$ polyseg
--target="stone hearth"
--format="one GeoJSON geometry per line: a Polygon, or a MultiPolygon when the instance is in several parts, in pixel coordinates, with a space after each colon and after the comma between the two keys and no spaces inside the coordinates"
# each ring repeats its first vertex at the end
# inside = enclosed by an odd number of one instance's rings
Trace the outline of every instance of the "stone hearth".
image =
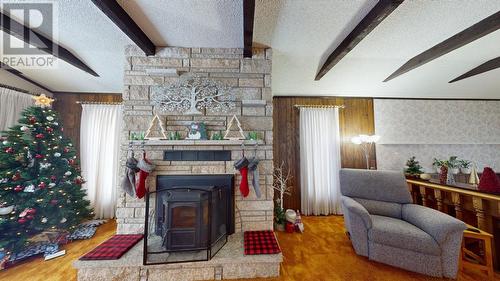
{"type": "Polygon", "coordinates": [[[283,258],[282,254],[268,255],[255,255],[245,256],[243,253],[243,237],[242,232],[229,236],[228,242],[217,254],[215,257],[208,261],[143,266],[142,262],[143,258],[143,243],[139,242],[121,258],[117,260],[93,261],[82,261],[78,260],[73,263],[74,267],[78,269],[78,281],[107,281],[111,280],[130,281],[177,281],[200,280],[213,280],[270,277],[279,276],[280,264],[283,258]]]}

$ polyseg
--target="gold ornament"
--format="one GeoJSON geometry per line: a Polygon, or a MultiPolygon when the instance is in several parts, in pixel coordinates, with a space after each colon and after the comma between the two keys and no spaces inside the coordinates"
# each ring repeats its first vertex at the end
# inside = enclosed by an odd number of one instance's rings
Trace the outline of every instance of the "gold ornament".
{"type": "Polygon", "coordinates": [[[52,102],[55,100],[53,99],[48,97],[44,94],[39,95],[41,96],[34,96],[33,98],[35,101],[35,105],[37,105],[43,108],[46,107],[50,107],[52,102]]]}

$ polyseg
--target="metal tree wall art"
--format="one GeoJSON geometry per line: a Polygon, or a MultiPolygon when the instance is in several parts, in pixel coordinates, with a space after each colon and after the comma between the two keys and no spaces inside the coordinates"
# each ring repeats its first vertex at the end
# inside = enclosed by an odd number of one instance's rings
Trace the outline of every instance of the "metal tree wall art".
{"type": "Polygon", "coordinates": [[[151,95],[152,104],[156,106],[160,111],[179,112],[190,115],[197,115],[202,114],[201,109],[207,109],[216,112],[221,112],[225,113],[235,107],[235,98],[231,88],[218,81],[194,76],[180,77],[179,81],[168,86],[163,86],[153,87],[151,95]]]}

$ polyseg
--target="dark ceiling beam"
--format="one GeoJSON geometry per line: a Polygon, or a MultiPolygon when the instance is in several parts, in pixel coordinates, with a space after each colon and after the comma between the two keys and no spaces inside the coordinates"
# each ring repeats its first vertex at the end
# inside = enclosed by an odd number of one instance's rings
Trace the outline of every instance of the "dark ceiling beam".
{"type": "Polygon", "coordinates": [[[318,81],[358,44],[401,4],[405,0],[380,0],[370,11],[357,25],[338,46],[328,57],[316,75],[315,80],[318,81]]]}
{"type": "Polygon", "coordinates": [[[147,56],[155,55],[156,49],[154,44],[142,30],[119,4],[116,0],[92,0],[95,6],[96,6],[117,26],[140,48],[142,49],[147,56]]]}
{"type": "Polygon", "coordinates": [[[2,69],[22,79],[47,91],[51,93],[53,93],[53,91],[47,87],[27,77],[19,71],[7,65],[2,62],[0,62],[0,69],[2,69]]]}
{"type": "Polygon", "coordinates": [[[255,4],[255,0],[243,0],[243,31],[244,43],[243,56],[246,58],[251,58],[252,56],[253,33],[254,24],[255,4]]]}
{"type": "Polygon", "coordinates": [[[423,65],[452,51],[461,47],[482,37],[499,29],[500,27],[500,11],[484,19],[464,30],[414,57],[408,61],[383,81],[386,82],[423,65]]]}
{"type": "Polygon", "coordinates": [[[7,15],[3,13],[0,13],[1,17],[0,25],[0,29],[4,32],[21,40],[28,44],[33,46],[46,53],[54,56],[94,76],[99,76],[99,75],[73,54],[71,52],[55,43],[49,38],[12,19],[7,15]]]}
{"type": "Polygon", "coordinates": [[[457,77],[448,83],[452,83],[460,80],[487,72],[495,69],[500,68],[500,57],[497,57],[486,62],[457,77]]]}

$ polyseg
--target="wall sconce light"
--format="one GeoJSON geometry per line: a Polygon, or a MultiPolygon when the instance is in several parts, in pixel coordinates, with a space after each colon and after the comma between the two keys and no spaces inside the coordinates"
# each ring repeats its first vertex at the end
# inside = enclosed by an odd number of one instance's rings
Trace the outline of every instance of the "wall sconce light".
{"type": "Polygon", "coordinates": [[[376,135],[366,135],[362,134],[352,138],[351,141],[354,144],[360,145],[365,157],[366,163],[366,168],[370,170],[369,163],[369,155],[370,151],[375,144],[377,142],[380,140],[380,136],[376,135]]]}

